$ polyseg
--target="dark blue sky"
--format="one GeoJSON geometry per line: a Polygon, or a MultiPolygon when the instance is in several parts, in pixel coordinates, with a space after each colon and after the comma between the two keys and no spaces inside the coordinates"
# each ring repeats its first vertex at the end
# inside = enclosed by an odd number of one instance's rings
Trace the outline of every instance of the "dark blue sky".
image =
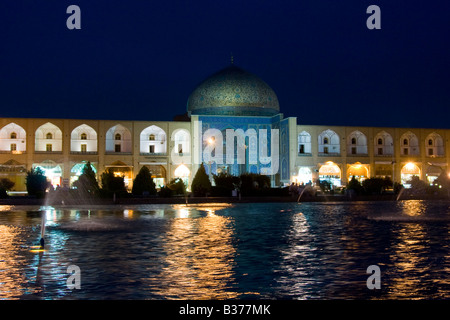
{"type": "Polygon", "coordinates": [[[172,120],[175,115],[185,113],[188,95],[205,78],[228,65],[233,51],[235,64],[261,77],[276,91],[284,116],[297,116],[299,124],[449,128],[450,86],[450,1],[403,1],[355,0],[349,1],[321,0],[269,1],[259,0],[195,1],[163,1],[141,0],[116,1],[80,0],[2,0],[0,6],[0,116],[140,120],[172,120]],[[68,30],[66,8],[74,3],[81,8],[81,30],[68,30]],[[381,8],[381,30],[368,30],[366,9],[373,3],[381,8]]]}

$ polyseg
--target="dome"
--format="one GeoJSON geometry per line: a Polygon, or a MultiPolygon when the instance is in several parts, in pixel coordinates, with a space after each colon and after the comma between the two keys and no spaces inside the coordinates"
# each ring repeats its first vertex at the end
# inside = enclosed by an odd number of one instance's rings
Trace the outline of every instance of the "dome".
{"type": "Polygon", "coordinates": [[[187,106],[187,110],[189,114],[205,115],[223,115],[246,116],[271,116],[279,113],[279,104],[278,99],[274,91],[260,78],[236,66],[232,65],[209,77],[198,86],[192,93],[188,99],[187,106]]]}

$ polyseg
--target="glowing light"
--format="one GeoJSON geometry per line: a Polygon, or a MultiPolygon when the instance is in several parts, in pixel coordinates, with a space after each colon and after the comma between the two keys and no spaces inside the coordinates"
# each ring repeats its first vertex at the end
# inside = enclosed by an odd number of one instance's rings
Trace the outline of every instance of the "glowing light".
{"type": "Polygon", "coordinates": [[[125,209],[123,213],[124,214],[124,218],[132,218],[133,216],[133,210],[131,210],[125,209]]]}
{"type": "Polygon", "coordinates": [[[185,165],[181,164],[175,169],[174,173],[175,177],[182,178],[189,177],[190,173],[190,171],[185,165]]]}
{"type": "Polygon", "coordinates": [[[405,169],[409,171],[413,171],[416,167],[416,165],[414,163],[410,162],[405,165],[405,169]]]}
{"type": "Polygon", "coordinates": [[[210,145],[213,144],[214,144],[215,141],[214,138],[210,137],[212,138],[210,138],[207,140],[210,145]]]}

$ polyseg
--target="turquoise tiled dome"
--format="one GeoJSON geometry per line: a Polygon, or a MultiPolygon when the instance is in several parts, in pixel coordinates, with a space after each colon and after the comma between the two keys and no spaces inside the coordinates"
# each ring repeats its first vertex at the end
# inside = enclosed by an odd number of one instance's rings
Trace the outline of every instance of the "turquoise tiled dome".
{"type": "Polygon", "coordinates": [[[278,99],[274,91],[260,78],[238,67],[232,65],[209,77],[204,81],[193,91],[188,100],[187,105],[187,110],[190,114],[207,115],[224,115],[247,116],[270,116],[279,113],[279,104],[278,99]]]}

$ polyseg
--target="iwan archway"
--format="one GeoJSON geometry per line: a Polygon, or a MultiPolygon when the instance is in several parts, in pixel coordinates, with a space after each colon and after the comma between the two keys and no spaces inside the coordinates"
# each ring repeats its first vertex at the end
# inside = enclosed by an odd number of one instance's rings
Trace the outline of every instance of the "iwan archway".
{"type": "Polygon", "coordinates": [[[401,182],[405,188],[411,187],[410,186],[409,181],[411,180],[413,176],[416,176],[420,178],[421,174],[421,170],[420,169],[415,163],[409,162],[402,167],[401,172],[401,182]]]}
{"type": "Polygon", "coordinates": [[[353,164],[349,164],[347,168],[347,181],[351,181],[354,176],[357,181],[361,182],[368,178],[369,178],[369,171],[367,165],[362,164],[359,162],[357,162],[353,164]]]}
{"type": "Polygon", "coordinates": [[[319,178],[322,182],[324,180],[329,182],[332,186],[338,187],[342,185],[341,182],[341,170],[338,165],[331,161],[329,161],[320,167],[319,172],[319,178]]]}

